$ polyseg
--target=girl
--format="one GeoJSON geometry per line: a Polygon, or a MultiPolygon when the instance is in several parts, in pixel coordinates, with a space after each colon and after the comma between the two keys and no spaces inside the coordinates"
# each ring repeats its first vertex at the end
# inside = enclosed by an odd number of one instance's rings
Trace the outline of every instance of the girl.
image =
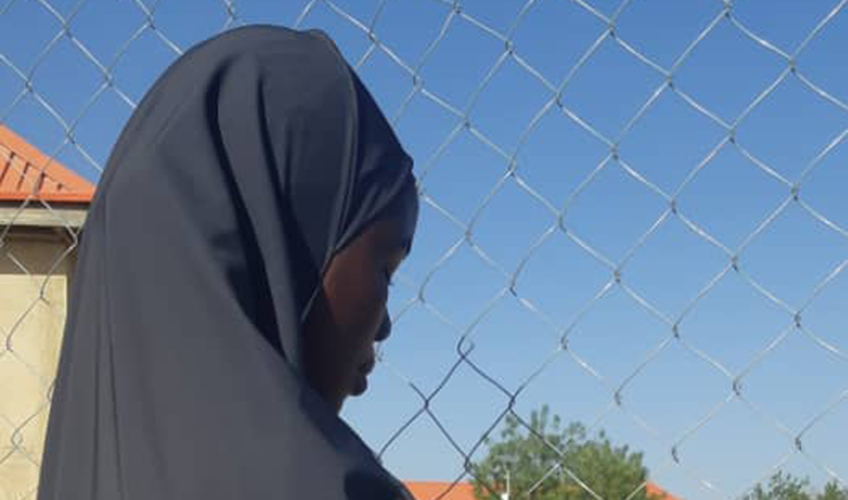
{"type": "Polygon", "coordinates": [[[231,31],[193,47],[163,74],[136,109],[112,151],[86,222],[54,391],[38,500],[397,499],[411,498],[337,415],[346,397],[363,393],[374,361],[373,344],[389,335],[386,302],[390,277],[410,249],[419,207],[410,161],[368,92],[326,35],[256,25],[231,31]]]}

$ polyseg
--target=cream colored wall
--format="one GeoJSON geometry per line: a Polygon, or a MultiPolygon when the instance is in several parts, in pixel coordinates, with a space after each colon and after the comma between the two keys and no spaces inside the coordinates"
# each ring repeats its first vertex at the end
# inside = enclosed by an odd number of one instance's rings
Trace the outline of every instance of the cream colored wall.
{"type": "Polygon", "coordinates": [[[34,499],[49,407],[48,392],[56,369],[66,310],[70,272],[73,268],[74,254],[68,254],[71,242],[66,233],[47,228],[13,228],[3,239],[0,248],[0,500],[34,499]]]}

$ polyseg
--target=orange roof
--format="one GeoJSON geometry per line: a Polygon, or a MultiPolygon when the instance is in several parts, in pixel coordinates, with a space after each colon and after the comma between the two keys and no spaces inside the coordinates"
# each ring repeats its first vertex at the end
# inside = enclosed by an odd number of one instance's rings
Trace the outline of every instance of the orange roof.
{"type": "MultiPolygon", "coordinates": [[[[454,483],[446,482],[410,482],[404,483],[416,500],[477,500],[475,496],[473,487],[470,483],[464,482],[456,483],[450,491],[444,497],[439,497],[454,483]]],[[[658,500],[681,500],[669,494],[653,483],[646,484],[646,492],[658,500]]]]}
{"type": "Polygon", "coordinates": [[[433,500],[437,499],[444,500],[477,500],[475,496],[473,487],[470,483],[464,482],[456,483],[450,491],[444,496],[440,496],[454,483],[448,482],[439,482],[429,481],[427,482],[405,482],[404,484],[416,500],[433,500]]]}
{"type": "Polygon", "coordinates": [[[30,196],[49,202],[80,203],[87,204],[91,202],[96,186],[58,162],[54,161],[6,127],[0,124],[0,201],[24,201],[30,196]]]}
{"type": "Polygon", "coordinates": [[[681,500],[681,499],[672,495],[661,488],[657,485],[653,483],[648,483],[646,486],[646,492],[650,498],[651,497],[655,498],[659,500],[681,500]]]}

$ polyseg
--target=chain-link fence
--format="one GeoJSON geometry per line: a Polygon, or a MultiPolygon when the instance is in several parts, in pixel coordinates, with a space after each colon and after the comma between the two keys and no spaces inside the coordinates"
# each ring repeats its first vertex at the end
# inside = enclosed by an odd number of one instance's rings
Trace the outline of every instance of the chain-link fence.
{"type": "MultiPolygon", "coordinates": [[[[0,7],[0,123],[9,128],[0,145],[0,339],[0,499],[34,498],[51,383],[88,181],[95,182],[121,126],[158,73],[188,46],[212,34],[247,23],[262,22],[327,29],[373,91],[415,157],[423,206],[415,251],[398,278],[391,305],[397,332],[383,349],[371,396],[351,405],[347,415],[400,479],[471,480],[471,464],[485,457],[486,443],[509,414],[529,430],[529,411],[546,402],[566,420],[579,420],[643,451],[652,481],[685,498],[735,498],[781,469],[848,486],[848,334],[846,330],[848,229],[844,191],[848,129],[848,70],[842,56],[848,44],[848,0],[783,1],[539,0],[496,2],[432,0],[314,1],[275,4],[227,0],[197,4],[134,0],[7,0],[0,7]]],[[[597,487],[561,465],[538,478],[540,483],[562,473],[595,499],[597,487]]],[[[532,490],[512,492],[514,498],[532,498],[532,490]]]]}

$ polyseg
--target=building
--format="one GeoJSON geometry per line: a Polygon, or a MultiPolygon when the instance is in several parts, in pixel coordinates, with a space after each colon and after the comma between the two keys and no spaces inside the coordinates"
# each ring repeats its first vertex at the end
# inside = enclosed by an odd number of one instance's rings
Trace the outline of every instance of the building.
{"type": "MultiPolygon", "coordinates": [[[[464,482],[455,483],[430,481],[426,482],[416,481],[409,481],[404,483],[416,500],[477,500],[474,494],[474,488],[470,483],[464,482]]],[[[662,490],[659,486],[649,482],[646,486],[646,490],[648,494],[657,500],[681,500],[662,490]]]]}
{"type": "Polygon", "coordinates": [[[409,481],[404,483],[407,488],[416,500],[433,500],[437,499],[444,500],[477,500],[475,496],[473,487],[470,483],[464,482],[459,482],[455,484],[450,482],[438,482],[434,481],[420,482],[409,481]]]}
{"type": "Polygon", "coordinates": [[[76,257],[76,239],[94,192],[94,185],[60,164],[50,159],[6,127],[0,125],[0,379],[3,383],[0,401],[0,498],[24,498],[36,486],[48,415],[49,391],[54,377],[66,312],[66,305],[76,257]]]}

